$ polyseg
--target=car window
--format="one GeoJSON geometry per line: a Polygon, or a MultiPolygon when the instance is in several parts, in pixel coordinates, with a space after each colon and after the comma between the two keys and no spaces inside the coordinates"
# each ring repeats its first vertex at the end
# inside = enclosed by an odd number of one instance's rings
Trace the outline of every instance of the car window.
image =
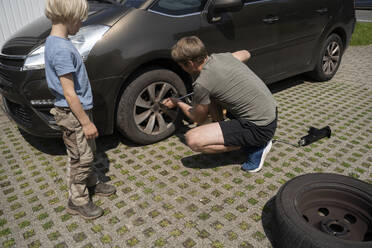
{"type": "Polygon", "coordinates": [[[206,1],[207,0],[158,0],[151,8],[151,10],[171,15],[184,15],[198,12],[202,11],[204,5],[206,1]]]}
{"type": "Polygon", "coordinates": [[[115,0],[120,3],[126,7],[132,7],[136,8],[140,7],[143,3],[147,1],[148,0],[115,0]]]}
{"type": "Polygon", "coordinates": [[[263,2],[266,1],[264,2],[268,1],[272,1],[270,0],[244,0],[244,3],[250,3],[259,2],[263,2]]]}
{"type": "Polygon", "coordinates": [[[126,7],[130,8],[131,7],[138,8],[145,2],[149,0],[89,0],[87,1],[94,2],[99,2],[109,4],[120,4],[126,7]]]}

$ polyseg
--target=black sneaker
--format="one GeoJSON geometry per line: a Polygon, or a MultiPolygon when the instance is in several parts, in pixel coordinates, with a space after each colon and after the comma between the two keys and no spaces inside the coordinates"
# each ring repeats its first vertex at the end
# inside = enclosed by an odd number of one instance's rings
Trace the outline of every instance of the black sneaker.
{"type": "Polygon", "coordinates": [[[94,195],[95,194],[103,196],[109,196],[116,193],[116,188],[112,185],[99,182],[97,185],[89,187],[88,188],[90,195],[94,195]]]}
{"type": "Polygon", "coordinates": [[[95,219],[103,215],[104,212],[103,209],[97,206],[91,201],[90,201],[86,204],[81,206],[77,206],[73,204],[71,200],[69,199],[67,208],[67,212],[70,214],[75,215],[79,215],[85,219],[95,219]]]}

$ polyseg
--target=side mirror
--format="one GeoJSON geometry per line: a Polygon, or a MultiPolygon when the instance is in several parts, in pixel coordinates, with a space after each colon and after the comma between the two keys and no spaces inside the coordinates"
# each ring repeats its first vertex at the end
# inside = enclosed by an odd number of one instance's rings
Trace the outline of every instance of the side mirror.
{"type": "MultiPolygon", "coordinates": [[[[212,0],[208,8],[208,12],[207,16],[208,22],[213,22],[213,18],[214,20],[217,14],[218,15],[225,12],[236,12],[240,11],[243,7],[244,5],[243,0],[212,0]]],[[[220,16],[217,20],[221,19],[220,16]]]]}

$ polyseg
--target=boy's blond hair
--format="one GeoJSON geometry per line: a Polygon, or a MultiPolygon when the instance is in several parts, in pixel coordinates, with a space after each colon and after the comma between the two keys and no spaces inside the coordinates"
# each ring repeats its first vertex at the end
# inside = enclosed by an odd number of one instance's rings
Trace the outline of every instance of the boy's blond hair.
{"type": "Polygon", "coordinates": [[[88,15],[89,6],[86,0],[46,0],[45,15],[54,23],[76,23],[80,21],[82,22],[86,20],[88,15]]]}
{"type": "Polygon", "coordinates": [[[201,64],[206,58],[208,56],[207,51],[203,43],[198,37],[194,36],[190,36],[180,39],[172,48],[171,55],[174,61],[187,65],[188,61],[192,61],[201,64]]]}

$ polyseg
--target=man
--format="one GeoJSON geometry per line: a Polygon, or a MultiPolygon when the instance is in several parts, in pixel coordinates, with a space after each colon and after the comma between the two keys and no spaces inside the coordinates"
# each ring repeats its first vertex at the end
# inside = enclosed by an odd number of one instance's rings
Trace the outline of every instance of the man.
{"type": "Polygon", "coordinates": [[[204,153],[221,153],[243,148],[247,155],[247,161],[243,163],[242,169],[251,172],[257,172],[262,168],[264,160],[272,145],[271,139],[273,138],[277,124],[276,102],[265,84],[244,64],[250,57],[250,53],[245,50],[230,53],[214,54],[208,56],[205,46],[197,36],[181,38],[172,49],[172,58],[187,72],[196,79],[193,84],[194,96],[192,106],[174,98],[165,99],[163,103],[169,108],[179,107],[188,118],[198,123],[203,123],[210,112],[214,120],[216,115],[216,104],[221,106],[234,116],[232,120],[215,122],[197,127],[187,132],[185,136],[187,144],[192,150],[204,153]]]}

